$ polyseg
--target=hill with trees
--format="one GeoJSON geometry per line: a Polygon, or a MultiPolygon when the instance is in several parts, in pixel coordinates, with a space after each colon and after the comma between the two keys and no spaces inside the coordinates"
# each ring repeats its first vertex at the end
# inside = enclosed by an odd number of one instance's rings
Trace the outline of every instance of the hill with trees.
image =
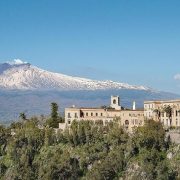
{"type": "Polygon", "coordinates": [[[43,124],[38,118],[34,117],[30,119],[24,118],[20,121],[12,124],[8,127],[0,126],[0,176],[2,180],[27,180],[42,179],[51,180],[67,179],[74,180],[78,179],[97,180],[125,179],[130,180],[139,179],[143,180],[167,179],[171,180],[180,178],[180,170],[179,166],[180,160],[180,146],[172,144],[161,124],[157,122],[151,121],[146,122],[144,126],[136,128],[132,134],[129,134],[120,127],[117,122],[112,122],[103,127],[101,120],[95,124],[90,121],[84,121],[80,122],[74,121],[69,129],[67,129],[63,132],[59,130],[55,130],[53,121],[58,122],[60,116],[56,113],[58,109],[57,105],[52,103],[52,109],[51,118],[46,120],[43,124]]]}

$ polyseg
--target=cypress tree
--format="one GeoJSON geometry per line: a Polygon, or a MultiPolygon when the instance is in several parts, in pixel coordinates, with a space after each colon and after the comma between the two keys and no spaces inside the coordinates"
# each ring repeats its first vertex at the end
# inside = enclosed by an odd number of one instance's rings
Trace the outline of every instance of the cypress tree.
{"type": "Polygon", "coordinates": [[[58,107],[57,103],[53,102],[52,104],[51,102],[51,115],[50,119],[47,120],[47,125],[48,123],[49,127],[56,128],[58,128],[58,123],[59,125],[60,119],[58,113],[58,107]]]}
{"type": "Polygon", "coordinates": [[[53,102],[52,104],[51,102],[51,119],[55,122],[59,121],[58,120],[58,107],[57,103],[53,102]]]}

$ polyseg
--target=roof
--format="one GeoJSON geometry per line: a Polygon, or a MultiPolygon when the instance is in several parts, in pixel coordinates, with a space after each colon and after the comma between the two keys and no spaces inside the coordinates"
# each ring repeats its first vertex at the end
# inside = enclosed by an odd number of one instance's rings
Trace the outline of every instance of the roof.
{"type": "Polygon", "coordinates": [[[144,112],[144,109],[137,109],[135,110],[129,109],[127,110],[122,110],[120,111],[125,111],[138,112],[144,112]]]}
{"type": "Polygon", "coordinates": [[[127,111],[138,112],[145,111],[142,109],[135,109],[137,110],[129,109],[117,110],[112,108],[112,109],[97,108],[91,108],[93,107],[87,108],[89,107],[85,108],[85,107],[80,108],[76,108],[70,107],[72,108],[66,108],[64,109],[76,110],[80,110],[78,111],[83,110],[92,110],[90,111],[95,110],[100,110],[105,111],[106,110],[110,112],[122,112],[125,111],[123,112],[127,111]]]}
{"type": "Polygon", "coordinates": [[[180,104],[180,99],[175,99],[177,100],[162,100],[148,101],[144,101],[144,104],[154,103],[158,104],[165,103],[175,103],[179,102],[180,104]]]}
{"type": "Polygon", "coordinates": [[[70,107],[68,108],[64,108],[66,109],[79,110],[104,110],[104,108],[95,108],[89,107],[91,108],[87,107],[79,107],[81,108],[74,107],[70,107]]]}

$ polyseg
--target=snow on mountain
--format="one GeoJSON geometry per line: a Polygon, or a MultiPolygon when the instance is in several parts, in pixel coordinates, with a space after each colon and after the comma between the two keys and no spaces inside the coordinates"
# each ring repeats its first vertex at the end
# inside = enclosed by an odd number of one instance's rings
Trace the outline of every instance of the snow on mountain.
{"type": "Polygon", "coordinates": [[[130,84],[125,83],[121,83],[108,80],[106,81],[101,81],[88,79],[84,78],[68,76],[63,74],[50,72],[39,68],[32,65],[26,62],[24,62],[16,58],[13,62],[9,62],[1,64],[0,65],[0,88],[3,89],[29,90],[53,90],[51,89],[60,90],[96,90],[119,89],[123,89],[146,90],[150,90],[149,88],[142,86],[128,85],[130,84]]]}

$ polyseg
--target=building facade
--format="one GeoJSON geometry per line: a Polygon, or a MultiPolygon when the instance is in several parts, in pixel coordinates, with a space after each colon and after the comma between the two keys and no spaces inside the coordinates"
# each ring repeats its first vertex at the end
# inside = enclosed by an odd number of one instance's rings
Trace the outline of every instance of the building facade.
{"type": "MultiPolygon", "coordinates": [[[[135,104],[135,102],[133,102],[133,108],[131,109],[125,109],[121,107],[120,100],[119,96],[111,96],[111,102],[109,107],[99,108],[78,108],[74,107],[68,108],[65,109],[65,123],[62,127],[67,127],[71,125],[71,124],[74,120],[79,121],[87,120],[95,122],[100,121],[102,121],[104,125],[109,122],[116,120],[118,121],[120,125],[129,131],[132,131],[134,127],[142,126],[146,120],[153,120],[161,122],[165,128],[174,127],[180,127],[180,100],[158,101],[145,101],[144,104],[144,109],[142,110],[137,110],[135,104]]],[[[62,129],[64,128],[59,127],[62,129]]]]}
{"type": "Polygon", "coordinates": [[[136,110],[135,105],[135,101],[133,104],[133,109],[123,110],[120,104],[120,100],[119,96],[111,96],[111,102],[110,107],[100,108],[78,108],[74,107],[68,108],[65,109],[65,123],[67,127],[71,125],[71,123],[75,120],[80,121],[85,120],[94,121],[92,122],[102,121],[104,125],[105,124],[116,119],[122,127],[123,127],[129,131],[132,131],[134,126],[135,127],[140,126],[144,124],[144,111],[142,110],[136,110]]]}
{"type": "Polygon", "coordinates": [[[171,100],[167,101],[145,101],[144,104],[144,114],[145,120],[149,120],[153,119],[153,120],[162,122],[163,126],[168,128],[171,127],[180,127],[180,100],[171,100]]]}

